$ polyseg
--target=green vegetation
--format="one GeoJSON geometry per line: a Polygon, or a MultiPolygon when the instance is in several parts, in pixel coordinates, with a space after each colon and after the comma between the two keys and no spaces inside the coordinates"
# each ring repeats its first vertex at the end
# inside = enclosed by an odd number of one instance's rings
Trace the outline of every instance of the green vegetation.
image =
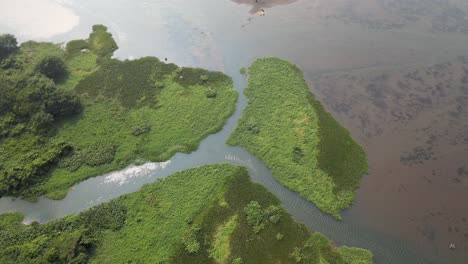
{"type": "MultiPolygon", "coordinates": [[[[9,62],[4,64],[0,70],[0,133],[0,196],[9,193],[14,193],[26,187],[41,181],[44,174],[57,164],[60,158],[68,154],[73,149],[69,144],[58,139],[51,139],[49,135],[54,126],[63,120],[77,115],[81,110],[81,104],[78,97],[70,92],[58,89],[53,81],[44,74],[60,73],[54,71],[55,67],[47,62],[49,57],[44,53],[35,53],[36,48],[32,42],[25,42],[19,50],[5,59],[9,62]]],[[[56,55],[60,49],[56,45],[38,44],[51,54],[56,55]]]]}
{"type": "Polygon", "coordinates": [[[237,226],[238,215],[235,214],[225,223],[218,227],[214,236],[212,243],[212,248],[210,251],[210,257],[214,259],[216,263],[226,263],[230,255],[231,255],[230,250],[231,245],[230,244],[230,239],[232,234],[237,226]]]}
{"type": "Polygon", "coordinates": [[[248,225],[253,228],[254,233],[258,233],[264,229],[267,220],[269,220],[275,224],[279,222],[281,214],[279,208],[275,206],[271,206],[266,209],[262,209],[260,205],[257,201],[251,201],[244,209],[244,213],[245,213],[248,225]]]}
{"type": "Polygon", "coordinates": [[[38,72],[51,79],[56,80],[65,74],[66,70],[65,67],[65,63],[63,59],[59,57],[53,56],[47,56],[43,58],[39,61],[39,62],[35,67],[37,72],[38,72]]]}
{"type": "Polygon", "coordinates": [[[102,58],[110,58],[113,54],[113,52],[119,48],[113,38],[111,33],[107,32],[107,27],[100,25],[93,25],[93,31],[90,35],[88,42],[89,42],[89,49],[99,57],[102,58]]]}
{"type": "Polygon", "coordinates": [[[0,262],[5,264],[22,263],[87,263],[98,242],[100,233],[106,230],[117,230],[121,228],[124,223],[127,208],[115,201],[111,202],[95,207],[78,215],[74,215],[67,217],[42,225],[34,222],[29,225],[22,225],[22,215],[15,213],[8,213],[0,216],[0,262]]]}
{"type": "Polygon", "coordinates": [[[4,35],[0,35],[0,60],[8,56],[12,53],[17,50],[17,41],[15,37],[13,35],[9,34],[2,34],[4,35]]]}
{"type": "Polygon", "coordinates": [[[255,61],[249,69],[249,84],[245,91],[248,101],[248,105],[241,117],[235,130],[228,139],[229,144],[242,146],[265,162],[268,167],[272,169],[273,176],[290,189],[295,190],[318,206],[322,210],[339,218],[339,210],[347,207],[354,200],[354,193],[359,184],[361,176],[367,172],[367,160],[363,150],[351,137],[348,131],[333,118],[310,93],[300,70],[286,61],[276,58],[263,58],[255,61]]]}
{"type": "Polygon", "coordinates": [[[69,41],[66,45],[66,49],[65,49],[67,54],[72,55],[78,54],[82,51],[90,48],[89,42],[85,40],[79,39],[80,40],[75,40],[69,41]]]}
{"type": "Polygon", "coordinates": [[[239,71],[242,75],[244,75],[248,72],[247,71],[245,67],[241,67],[239,71]]]}
{"type": "Polygon", "coordinates": [[[111,35],[103,25],[96,25],[88,40],[75,40],[67,43],[65,50],[58,45],[50,43],[25,42],[18,48],[8,46],[8,56],[0,61],[0,147],[0,196],[13,195],[32,200],[44,194],[50,198],[61,199],[72,185],[87,178],[122,168],[132,163],[146,161],[165,161],[177,152],[190,152],[196,149],[202,138],[221,129],[225,121],[233,112],[237,95],[233,88],[231,79],[222,73],[190,68],[180,68],[173,64],[167,64],[151,57],[122,61],[110,58],[117,47],[111,35]]]}
{"type": "Polygon", "coordinates": [[[343,247],[338,248],[338,252],[342,255],[345,260],[345,264],[361,264],[372,263],[372,259],[373,257],[370,251],[364,249],[352,247],[343,246],[343,247]]]}
{"type": "Polygon", "coordinates": [[[86,211],[41,225],[34,223],[28,226],[21,224],[21,216],[14,213],[0,215],[0,263],[174,263],[245,263],[303,263],[312,264],[330,263],[337,264],[372,263],[372,255],[366,250],[351,248],[335,248],[328,239],[317,233],[310,234],[302,224],[296,222],[280,207],[278,199],[261,186],[250,181],[244,168],[226,164],[209,165],[180,172],[143,187],[140,191],[125,195],[86,211]],[[264,222],[264,228],[258,233],[253,232],[248,219],[251,210],[261,215],[264,222]],[[272,211],[267,208],[274,208],[274,215],[281,215],[277,222],[266,220],[272,211]]]}

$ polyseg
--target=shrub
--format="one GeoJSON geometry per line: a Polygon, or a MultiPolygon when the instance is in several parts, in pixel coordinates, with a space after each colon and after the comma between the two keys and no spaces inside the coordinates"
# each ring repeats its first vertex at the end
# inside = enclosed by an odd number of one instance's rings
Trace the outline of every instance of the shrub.
{"type": "Polygon", "coordinates": [[[81,154],[84,160],[84,163],[90,166],[98,166],[104,164],[111,163],[114,157],[116,150],[116,146],[109,142],[99,142],[95,144],[89,144],[82,150],[81,154]]]}
{"type": "Polygon", "coordinates": [[[49,126],[53,123],[54,119],[54,118],[50,113],[42,112],[44,111],[39,111],[39,112],[32,116],[31,120],[32,126],[36,129],[41,129],[45,128],[49,126]]]}
{"type": "Polygon", "coordinates": [[[132,127],[132,133],[134,136],[138,136],[146,133],[150,131],[150,127],[148,123],[144,122],[141,122],[136,125],[132,127]]]}
{"type": "Polygon", "coordinates": [[[279,240],[278,241],[283,239],[284,235],[280,233],[277,233],[275,237],[277,239],[275,240],[279,240]]]}
{"type": "Polygon", "coordinates": [[[200,231],[201,230],[199,225],[192,225],[185,233],[183,236],[182,241],[186,251],[191,254],[194,254],[198,252],[200,248],[200,244],[197,240],[197,236],[200,231]]]}
{"type": "Polygon", "coordinates": [[[243,210],[246,215],[248,224],[258,231],[254,233],[258,233],[262,228],[263,230],[264,223],[263,225],[264,217],[265,217],[262,210],[261,211],[261,207],[257,201],[251,201],[243,210]]]}
{"type": "Polygon", "coordinates": [[[209,79],[208,75],[203,74],[203,75],[200,76],[200,81],[203,82],[207,82],[209,79]]]}
{"type": "Polygon", "coordinates": [[[253,134],[258,134],[260,130],[259,129],[257,126],[258,125],[247,123],[246,126],[247,131],[251,132],[253,134]]]}
{"type": "Polygon", "coordinates": [[[226,76],[221,72],[214,72],[202,69],[184,67],[178,69],[176,74],[173,80],[181,85],[181,86],[186,87],[195,85],[210,84],[214,85],[219,84],[226,81],[226,76]]]}
{"type": "Polygon", "coordinates": [[[80,214],[80,219],[82,223],[89,227],[97,230],[100,229],[104,229],[117,230],[121,228],[125,224],[127,209],[124,205],[119,202],[115,200],[111,200],[110,202],[104,203],[94,207],[80,214]]]}
{"type": "Polygon", "coordinates": [[[193,218],[191,217],[186,217],[184,220],[185,223],[189,225],[191,225],[193,222],[193,218]]]}
{"type": "Polygon", "coordinates": [[[111,33],[107,32],[107,27],[100,25],[93,25],[93,31],[89,37],[89,47],[91,51],[97,55],[102,58],[109,58],[114,54],[112,53],[119,48],[113,38],[111,33]]]}
{"type": "Polygon", "coordinates": [[[292,253],[290,253],[290,258],[294,260],[297,263],[301,262],[301,261],[303,258],[303,256],[300,249],[301,248],[295,247],[292,253]]]}
{"type": "Polygon", "coordinates": [[[294,147],[292,152],[293,154],[293,161],[297,163],[298,163],[303,156],[303,152],[301,148],[297,147],[294,147]]]}
{"type": "Polygon", "coordinates": [[[66,73],[66,69],[64,60],[62,58],[55,56],[45,56],[36,64],[35,69],[38,72],[42,74],[51,79],[56,80],[60,77],[64,75],[66,73]]]}
{"type": "Polygon", "coordinates": [[[251,201],[243,210],[246,215],[248,225],[252,227],[255,233],[259,233],[265,226],[265,221],[268,220],[274,224],[278,223],[280,219],[281,213],[281,209],[276,206],[270,206],[266,209],[262,209],[260,205],[257,201],[251,201]]]}
{"type": "Polygon", "coordinates": [[[245,67],[241,67],[240,69],[240,73],[243,75],[244,75],[248,72],[247,71],[245,67]]]}
{"type": "Polygon", "coordinates": [[[281,217],[281,210],[279,207],[271,205],[266,209],[265,209],[264,213],[268,219],[268,220],[274,224],[277,224],[279,221],[281,217]]]}
{"type": "Polygon", "coordinates": [[[207,98],[215,98],[217,96],[217,92],[211,88],[207,89],[205,93],[207,98]]]}
{"type": "Polygon", "coordinates": [[[70,55],[76,54],[77,53],[85,49],[89,49],[90,45],[89,44],[86,40],[78,39],[80,40],[75,40],[69,41],[66,45],[66,52],[70,55]]]}
{"type": "Polygon", "coordinates": [[[243,262],[242,258],[239,257],[235,258],[232,262],[232,264],[243,264],[243,262]]]}
{"type": "Polygon", "coordinates": [[[48,97],[43,99],[44,107],[46,112],[54,116],[60,117],[64,117],[73,115],[81,112],[81,104],[78,97],[68,92],[59,90],[55,90],[55,91],[48,96],[48,97]]]}
{"type": "Polygon", "coordinates": [[[105,164],[111,163],[113,161],[116,151],[116,146],[111,143],[106,141],[104,141],[91,144],[89,144],[81,148],[75,149],[72,154],[66,157],[61,160],[59,166],[67,169],[71,172],[75,171],[83,165],[87,165],[92,167],[99,166],[105,164]]]}

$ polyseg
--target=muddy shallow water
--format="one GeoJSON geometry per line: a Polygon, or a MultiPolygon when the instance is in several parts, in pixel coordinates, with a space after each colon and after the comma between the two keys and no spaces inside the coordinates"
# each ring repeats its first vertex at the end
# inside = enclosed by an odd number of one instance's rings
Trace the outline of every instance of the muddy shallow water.
{"type": "Polygon", "coordinates": [[[66,33],[59,31],[52,37],[30,35],[23,27],[0,24],[0,30],[18,34],[21,41],[30,38],[63,41],[87,36],[92,24],[102,23],[108,26],[120,46],[115,57],[130,58],[150,55],[166,58],[178,64],[221,70],[232,76],[240,92],[247,82],[239,73],[239,67],[248,66],[255,57],[278,56],[297,64],[303,71],[312,91],[365,148],[369,158],[370,174],[364,177],[353,206],[343,212],[343,221],[338,222],[274,181],[268,169],[260,162],[241,148],[225,146],[224,142],[245,105],[245,97],[240,95],[236,113],[230,119],[222,131],[205,139],[198,150],[191,154],[177,154],[168,163],[153,164],[91,179],[78,184],[62,202],[43,199],[34,204],[8,198],[0,198],[0,211],[17,210],[24,212],[28,221],[37,220],[45,221],[78,211],[138,188],[143,184],[176,171],[207,163],[226,161],[246,166],[254,179],[270,189],[296,219],[305,223],[311,229],[320,231],[337,243],[365,247],[374,251],[376,263],[467,263],[468,256],[468,133],[466,60],[458,57],[468,54],[468,37],[465,22],[467,7],[460,1],[361,0],[331,0],[275,1],[290,4],[265,6],[265,16],[256,16],[256,3],[238,4],[247,1],[209,0],[190,1],[174,0],[118,1],[69,0],[55,2],[79,17],[79,25],[66,33]],[[449,243],[456,243],[457,248],[454,252],[448,249],[449,243]]]}

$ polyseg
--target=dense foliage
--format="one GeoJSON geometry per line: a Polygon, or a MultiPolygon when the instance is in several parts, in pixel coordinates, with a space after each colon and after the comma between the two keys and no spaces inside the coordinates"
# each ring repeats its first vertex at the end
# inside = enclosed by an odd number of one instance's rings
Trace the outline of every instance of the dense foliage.
{"type": "Polygon", "coordinates": [[[114,54],[112,53],[119,48],[113,38],[111,33],[107,32],[107,28],[103,25],[93,25],[93,30],[89,37],[89,47],[98,57],[103,58],[109,58],[114,54]]]}
{"type": "Polygon", "coordinates": [[[17,50],[17,43],[16,37],[10,34],[3,34],[1,35],[0,36],[0,60],[8,56],[12,53],[17,50]]]}
{"type": "Polygon", "coordinates": [[[372,264],[372,254],[367,250],[347,247],[335,248],[328,239],[317,233],[310,234],[302,224],[296,222],[279,205],[279,201],[261,186],[250,181],[244,168],[226,164],[204,166],[176,173],[166,178],[145,186],[137,192],[128,194],[95,207],[76,215],[69,216],[43,225],[33,224],[26,226],[20,223],[21,216],[14,213],[0,215],[0,263],[191,263],[198,264],[221,263],[296,263],[319,264],[323,263],[344,264],[372,264]],[[263,223],[263,229],[257,233],[252,230],[252,213],[263,223]],[[275,221],[273,215],[282,216],[275,221]]]}
{"type": "Polygon", "coordinates": [[[28,226],[21,224],[22,216],[14,213],[8,213],[0,216],[0,262],[5,264],[32,263],[87,263],[99,242],[100,234],[106,230],[118,230],[123,226],[126,216],[126,208],[121,204],[116,201],[111,202],[95,207],[76,216],[74,215],[42,225],[33,223],[28,226]]]}
{"type": "Polygon", "coordinates": [[[77,39],[79,40],[73,40],[68,42],[65,49],[67,54],[72,55],[78,54],[82,51],[86,49],[89,49],[89,45],[90,46],[87,40],[77,39]]]}
{"type": "Polygon", "coordinates": [[[39,62],[35,67],[36,71],[44,75],[49,78],[55,80],[61,77],[66,73],[65,64],[64,60],[62,58],[55,56],[47,56],[43,58],[39,61],[39,62]]]}
{"type": "Polygon", "coordinates": [[[327,112],[323,108],[310,92],[299,69],[286,61],[275,58],[263,58],[255,61],[249,69],[249,84],[245,91],[248,101],[248,105],[240,119],[235,131],[231,134],[228,140],[229,144],[242,146],[257,156],[271,168],[274,177],[287,187],[298,192],[303,196],[315,203],[319,208],[339,218],[339,210],[347,207],[354,200],[354,191],[358,187],[361,176],[367,172],[367,161],[364,151],[351,137],[348,131],[343,127],[327,112]]]}
{"type": "Polygon", "coordinates": [[[62,64],[60,71],[55,71],[54,62],[49,59],[62,61],[60,57],[35,56],[29,53],[26,57],[24,53],[33,45],[29,41],[25,46],[25,50],[21,49],[16,53],[7,58],[9,64],[4,64],[0,71],[0,192],[0,196],[7,194],[14,194],[23,189],[40,181],[60,159],[71,151],[71,146],[65,142],[50,139],[49,134],[58,122],[77,114],[82,110],[79,98],[71,92],[61,90],[57,88],[54,82],[50,77],[57,77],[53,73],[65,72],[62,64]],[[38,61],[37,67],[34,71],[25,60],[33,62],[38,61]]]}
{"type": "Polygon", "coordinates": [[[0,183],[0,196],[7,194],[32,199],[44,194],[52,198],[62,198],[70,186],[84,179],[124,167],[134,162],[145,160],[164,161],[178,151],[189,152],[195,149],[202,138],[220,129],[227,118],[233,111],[237,95],[233,88],[231,79],[222,73],[189,68],[179,68],[173,64],[167,64],[151,57],[122,61],[110,58],[117,47],[111,35],[104,26],[96,25],[88,39],[70,41],[64,49],[57,45],[50,43],[25,42],[1,62],[0,75],[0,183]],[[198,81],[182,82],[184,77],[198,81]],[[207,96],[207,91],[215,93],[214,97],[207,96]]]}
{"type": "Polygon", "coordinates": [[[77,92],[86,94],[93,97],[100,95],[106,98],[115,98],[119,101],[121,105],[127,108],[133,107],[140,103],[151,103],[156,104],[158,91],[164,88],[164,82],[166,78],[178,68],[175,64],[167,64],[160,62],[156,57],[146,57],[135,60],[129,60],[123,61],[115,60],[111,60],[105,63],[101,68],[79,83],[76,88],[77,92]]]}

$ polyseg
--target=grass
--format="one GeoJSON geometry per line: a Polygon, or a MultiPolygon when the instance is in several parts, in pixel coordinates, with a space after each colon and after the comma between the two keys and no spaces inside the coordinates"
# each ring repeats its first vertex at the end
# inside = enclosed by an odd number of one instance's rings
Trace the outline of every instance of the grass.
{"type": "MultiPolygon", "coordinates": [[[[120,169],[135,162],[167,160],[177,152],[190,152],[195,150],[201,140],[209,134],[219,131],[227,119],[234,111],[237,93],[233,88],[232,80],[222,73],[190,68],[180,68],[173,64],[167,64],[153,57],[122,61],[109,58],[115,47],[110,34],[101,25],[94,27],[89,39],[73,41],[65,51],[57,45],[50,43],[25,42],[13,58],[18,67],[13,71],[0,71],[0,77],[18,73],[26,75],[42,57],[53,55],[64,59],[67,73],[54,84],[59,89],[78,96],[82,109],[81,114],[55,120],[44,133],[36,134],[24,133],[0,139],[0,152],[7,155],[0,155],[0,173],[3,168],[15,168],[20,164],[28,166],[34,162],[38,164],[37,156],[41,153],[56,153],[56,156],[47,156],[51,162],[39,160],[43,165],[40,171],[34,167],[21,175],[14,171],[7,175],[13,179],[30,178],[28,184],[20,185],[11,183],[4,174],[0,174],[0,186],[7,186],[3,189],[10,190],[8,194],[31,200],[43,195],[55,199],[63,198],[71,186],[90,177],[120,169]],[[62,151],[56,146],[66,146],[66,151],[62,151]],[[84,44],[89,42],[89,50],[84,44]],[[28,177],[27,173],[31,174],[35,177],[28,177]]],[[[0,114],[0,129],[4,118],[10,117],[0,114]]],[[[25,91],[11,91],[16,96],[25,91]]]]}
{"type": "Polygon", "coordinates": [[[263,58],[255,61],[249,68],[249,83],[245,91],[248,100],[248,104],[241,117],[236,128],[227,140],[229,144],[242,146],[262,160],[272,171],[274,177],[285,186],[299,193],[304,197],[313,202],[322,210],[340,219],[339,211],[352,203],[355,191],[363,174],[367,173],[367,160],[364,151],[351,137],[348,131],[343,127],[328,113],[324,110],[319,101],[314,98],[303,79],[301,71],[295,66],[286,61],[276,58],[263,58]]]}
{"type": "Polygon", "coordinates": [[[58,87],[65,90],[73,90],[77,86],[80,81],[84,79],[89,75],[98,69],[97,60],[97,55],[91,52],[81,52],[76,56],[71,56],[66,58],[65,62],[67,69],[68,75],[64,78],[58,83],[58,87]]]}
{"type": "Polygon", "coordinates": [[[46,42],[40,42],[28,41],[21,44],[19,51],[14,55],[16,64],[20,67],[26,72],[31,72],[37,64],[41,59],[47,56],[51,56],[63,58],[65,55],[64,49],[61,49],[59,44],[50,43],[46,42]]]}
{"type": "Polygon", "coordinates": [[[118,199],[128,207],[128,216],[125,227],[117,232],[109,232],[104,235],[101,247],[97,249],[93,262],[98,263],[125,263],[129,261],[144,263],[156,263],[169,260],[182,245],[182,238],[184,234],[191,226],[201,222],[207,209],[218,201],[225,190],[230,179],[240,173],[240,168],[228,165],[211,165],[189,170],[175,174],[154,184],[145,186],[137,193],[124,196],[118,199]],[[185,219],[194,219],[191,224],[185,219]]]}
{"type": "Polygon", "coordinates": [[[235,214],[229,218],[227,222],[219,226],[217,229],[212,242],[212,248],[210,251],[210,257],[213,258],[216,263],[226,263],[229,258],[231,254],[230,249],[231,245],[230,244],[230,238],[237,225],[238,214],[235,214]]]}
{"type": "Polygon", "coordinates": [[[350,248],[337,248],[327,239],[318,233],[311,233],[301,224],[293,220],[289,214],[279,207],[279,200],[260,185],[251,182],[244,168],[227,164],[213,164],[178,172],[168,177],[144,186],[137,192],[125,195],[76,215],[72,215],[43,225],[34,224],[27,226],[20,224],[21,216],[17,214],[0,215],[0,263],[42,263],[52,259],[57,263],[81,263],[77,260],[92,263],[232,263],[237,259],[246,264],[255,263],[303,263],[314,264],[328,263],[339,264],[372,263],[372,255],[367,250],[350,248]],[[249,224],[244,210],[253,200],[263,208],[278,207],[280,218],[276,223],[266,220],[264,228],[256,234],[249,224]],[[192,253],[188,252],[186,244],[187,240],[198,246],[189,248],[192,253]],[[276,239],[279,233],[284,236],[280,239],[276,239]]]}
{"type": "Polygon", "coordinates": [[[361,264],[372,263],[372,254],[367,250],[366,250],[359,248],[343,246],[339,248],[338,247],[338,252],[342,255],[345,260],[345,264],[361,264]]]}
{"type": "Polygon", "coordinates": [[[7,212],[9,213],[1,214],[0,217],[0,228],[5,228],[9,226],[15,225],[20,226],[22,226],[18,224],[23,220],[23,217],[21,213],[13,212],[7,212]]]}

